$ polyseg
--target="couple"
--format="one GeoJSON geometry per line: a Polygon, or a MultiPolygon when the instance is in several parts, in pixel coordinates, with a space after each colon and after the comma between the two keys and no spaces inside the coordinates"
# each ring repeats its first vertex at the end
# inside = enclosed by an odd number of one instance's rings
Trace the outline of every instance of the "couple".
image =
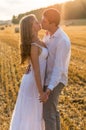
{"type": "Polygon", "coordinates": [[[47,30],[48,32],[44,37],[42,41],[38,38],[38,33],[41,28],[39,23],[35,15],[32,14],[23,18],[20,23],[20,28],[21,42],[20,46],[21,56],[21,63],[23,63],[27,60],[29,65],[30,64],[22,78],[21,85],[20,83],[20,88],[15,107],[12,117],[10,125],[10,130],[60,130],[60,116],[58,108],[58,102],[59,96],[62,90],[67,83],[68,77],[68,68],[70,57],[70,41],[68,37],[59,25],[60,21],[60,12],[55,9],[52,8],[45,10],[42,15],[42,18],[41,23],[42,29],[47,30]]]}

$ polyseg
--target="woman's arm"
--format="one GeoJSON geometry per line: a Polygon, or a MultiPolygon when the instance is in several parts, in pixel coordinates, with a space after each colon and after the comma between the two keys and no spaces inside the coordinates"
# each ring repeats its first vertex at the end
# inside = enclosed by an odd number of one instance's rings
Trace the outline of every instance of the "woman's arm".
{"type": "Polygon", "coordinates": [[[37,46],[33,45],[31,47],[31,59],[34,71],[34,74],[37,86],[38,90],[41,96],[43,93],[42,85],[40,72],[39,59],[39,55],[38,50],[39,52],[38,48],[39,49],[37,46]]]}

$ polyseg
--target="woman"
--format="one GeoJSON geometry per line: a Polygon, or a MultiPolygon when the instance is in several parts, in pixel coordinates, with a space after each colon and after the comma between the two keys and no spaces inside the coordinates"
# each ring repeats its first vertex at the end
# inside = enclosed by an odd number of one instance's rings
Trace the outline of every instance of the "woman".
{"type": "Polygon", "coordinates": [[[27,60],[29,65],[29,61],[31,62],[30,64],[31,66],[28,72],[28,69],[27,71],[23,76],[20,86],[20,88],[16,103],[13,113],[10,125],[10,130],[44,130],[44,123],[42,115],[42,102],[40,102],[39,97],[42,99],[43,98],[48,96],[43,92],[43,88],[45,73],[46,63],[46,59],[48,55],[48,53],[47,48],[44,47],[42,43],[38,38],[38,32],[41,28],[36,17],[34,17],[36,16],[31,14],[31,15],[25,17],[21,20],[20,25],[21,45],[20,43],[21,59],[21,63],[23,63],[27,60]]]}

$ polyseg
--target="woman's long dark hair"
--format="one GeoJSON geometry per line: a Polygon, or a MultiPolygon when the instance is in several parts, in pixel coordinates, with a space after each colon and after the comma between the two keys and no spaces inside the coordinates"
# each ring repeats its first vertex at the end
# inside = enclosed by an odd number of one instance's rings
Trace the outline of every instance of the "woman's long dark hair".
{"type": "Polygon", "coordinates": [[[30,15],[23,17],[20,22],[20,49],[21,63],[22,64],[28,59],[29,61],[30,58],[31,46],[33,35],[32,28],[33,22],[35,19],[35,15],[31,14],[30,15]]]}

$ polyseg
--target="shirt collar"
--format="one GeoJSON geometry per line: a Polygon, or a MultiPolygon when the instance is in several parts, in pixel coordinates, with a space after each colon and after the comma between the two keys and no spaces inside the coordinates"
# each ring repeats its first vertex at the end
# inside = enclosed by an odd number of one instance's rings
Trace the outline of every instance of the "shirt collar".
{"type": "Polygon", "coordinates": [[[58,37],[59,33],[60,34],[61,29],[60,26],[52,36],[49,37],[51,38],[58,37]]]}

